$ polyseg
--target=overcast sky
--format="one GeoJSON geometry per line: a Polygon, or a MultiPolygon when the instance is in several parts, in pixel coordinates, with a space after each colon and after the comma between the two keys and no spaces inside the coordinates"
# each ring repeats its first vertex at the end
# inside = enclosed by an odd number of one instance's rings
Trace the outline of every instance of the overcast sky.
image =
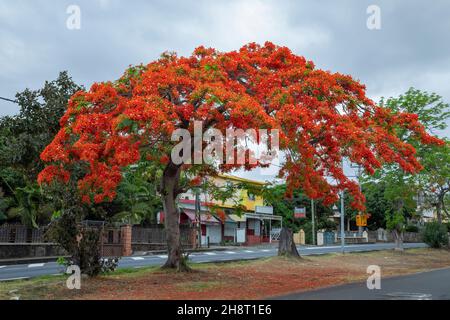
{"type": "MultiPolygon", "coordinates": [[[[450,0],[389,0],[381,1],[352,0],[308,1],[218,0],[166,1],[108,0],[65,1],[61,0],[0,0],[0,96],[11,98],[26,87],[37,89],[46,81],[56,78],[59,71],[68,70],[75,81],[88,87],[94,82],[117,79],[128,65],[151,62],[164,51],[175,51],[182,55],[188,55],[199,45],[211,46],[222,51],[234,50],[251,41],[262,43],[268,40],[280,45],[284,45],[315,63],[317,67],[349,74],[366,84],[369,97],[377,101],[382,96],[397,96],[411,87],[439,93],[450,103],[450,0]],[[81,11],[81,29],[69,30],[65,24],[69,16],[66,11],[69,5],[78,5],[81,11]],[[366,11],[369,5],[378,5],[381,11],[381,30],[369,30],[366,23],[369,16],[366,11]]],[[[18,111],[17,106],[0,100],[0,115],[13,114],[18,111]]],[[[448,130],[441,135],[450,136],[448,130]]]]}

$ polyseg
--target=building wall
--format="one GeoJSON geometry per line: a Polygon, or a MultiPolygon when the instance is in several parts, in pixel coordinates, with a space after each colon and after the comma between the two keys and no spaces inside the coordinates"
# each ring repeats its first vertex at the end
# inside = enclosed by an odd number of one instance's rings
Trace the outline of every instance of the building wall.
{"type": "Polygon", "coordinates": [[[224,238],[228,239],[226,240],[231,240],[231,238],[234,240],[237,227],[237,223],[233,223],[227,222],[224,225],[224,238]]]}
{"type": "MultiPolygon", "coordinates": [[[[200,201],[205,202],[212,203],[224,208],[233,208],[237,203],[245,206],[247,211],[254,211],[256,206],[264,206],[263,197],[256,195],[253,198],[249,196],[248,190],[236,190],[236,191],[232,198],[227,200],[223,202],[219,200],[212,199],[210,195],[204,194],[200,194],[200,201]]],[[[220,187],[225,187],[229,183],[237,184],[243,182],[250,184],[256,187],[261,186],[261,188],[264,184],[263,182],[255,181],[250,180],[232,176],[225,175],[221,175],[217,177],[212,177],[208,178],[217,186],[220,187]]],[[[190,191],[180,195],[180,199],[185,199],[194,200],[196,195],[190,191]]]]}
{"type": "Polygon", "coordinates": [[[209,238],[209,242],[215,244],[217,244],[221,242],[222,240],[222,234],[221,225],[207,225],[206,229],[207,233],[207,235],[209,238]]]}
{"type": "Polygon", "coordinates": [[[260,224],[261,224],[260,220],[254,219],[249,219],[247,220],[249,233],[251,235],[260,236],[261,234],[261,228],[260,224]]]}

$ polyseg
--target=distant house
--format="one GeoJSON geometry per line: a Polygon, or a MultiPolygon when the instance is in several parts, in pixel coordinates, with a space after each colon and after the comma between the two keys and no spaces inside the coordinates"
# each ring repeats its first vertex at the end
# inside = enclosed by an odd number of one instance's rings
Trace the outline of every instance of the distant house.
{"type": "MultiPolygon", "coordinates": [[[[264,242],[270,242],[277,239],[282,222],[281,216],[274,215],[272,207],[265,207],[262,196],[253,194],[248,190],[242,188],[238,188],[232,198],[224,201],[213,199],[210,194],[200,194],[200,221],[202,233],[202,244],[208,243],[215,244],[227,241],[228,242],[252,245],[264,242]],[[238,204],[245,210],[239,216],[235,211],[236,204],[238,204]]],[[[181,212],[180,223],[189,223],[196,226],[195,205],[195,194],[192,192],[188,192],[181,195],[178,203],[181,212]]],[[[252,180],[229,175],[221,175],[214,177],[209,177],[208,180],[218,187],[226,187],[227,184],[244,184],[249,186],[253,189],[263,187],[265,183],[263,182],[252,180]]]]}
{"type": "MultiPolygon", "coordinates": [[[[200,210],[200,220],[202,240],[202,245],[207,245],[209,240],[209,244],[220,244],[223,240],[223,222],[217,217],[212,214],[209,210],[207,206],[203,203],[200,210]]],[[[179,200],[180,214],[180,224],[188,224],[192,226],[192,227],[196,227],[197,223],[197,219],[195,207],[195,200],[181,199],[179,200]]]]}

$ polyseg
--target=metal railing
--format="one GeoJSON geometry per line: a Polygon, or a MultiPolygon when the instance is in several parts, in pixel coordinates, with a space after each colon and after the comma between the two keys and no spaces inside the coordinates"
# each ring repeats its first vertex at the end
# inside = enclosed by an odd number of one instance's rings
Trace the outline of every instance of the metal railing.
{"type": "Polygon", "coordinates": [[[19,224],[5,224],[0,226],[0,243],[42,243],[47,242],[44,236],[45,232],[44,228],[35,229],[29,228],[23,225],[19,224]]]}
{"type": "Polygon", "coordinates": [[[281,228],[273,228],[270,233],[270,237],[271,241],[278,241],[280,238],[281,228]]]}
{"type": "MultiPolygon", "coordinates": [[[[362,238],[363,236],[363,232],[355,231],[345,231],[344,233],[344,237],[347,238],[362,238]]],[[[337,238],[341,239],[341,236],[340,232],[337,232],[337,238]]]]}

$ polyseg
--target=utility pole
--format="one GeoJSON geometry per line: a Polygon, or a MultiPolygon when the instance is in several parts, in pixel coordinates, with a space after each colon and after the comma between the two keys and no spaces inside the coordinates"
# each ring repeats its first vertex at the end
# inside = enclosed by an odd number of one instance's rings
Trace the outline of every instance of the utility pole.
{"type": "MultiPolygon", "coordinates": [[[[361,181],[360,177],[361,179],[361,167],[362,166],[358,165],[357,177],[359,189],[360,193],[362,193],[361,181]]],[[[363,228],[362,226],[358,226],[358,231],[360,236],[362,236],[363,228]]],[[[359,214],[362,214],[362,212],[359,212],[359,214]]]]}
{"type": "MultiPolygon", "coordinates": [[[[341,191],[341,209],[340,218],[341,226],[340,230],[341,236],[341,251],[343,255],[345,252],[345,239],[344,220],[345,214],[344,201],[345,191],[343,188],[341,191]]],[[[344,160],[342,157],[342,170],[344,170],[344,160]]]]}
{"type": "Polygon", "coordinates": [[[340,218],[341,226],[340,230],[341,236],[341,251],[344,255],[345,251],[345,239],[344,220],[345,213],[344,204],[344,190],[342,190],[341,193],[341,209],[340,218]]]}
{"type": "Polygon", "coordinates": [[[315,200],[311,199],[311,204],[312,222],[312,244],[314,245],[316,244],[315,237],[316,239],[315,226],[315,212],[314,201],[315,200]]]}
{"type": "Polygon", "coordinates": [[[195,188],[195,213],[196,219],[197,239],[197,247],[200,248],[201,246],[201,219],[201,215],[200,211],[201,209],[200,198],[199,189],[197,188],[195,188]]]}

